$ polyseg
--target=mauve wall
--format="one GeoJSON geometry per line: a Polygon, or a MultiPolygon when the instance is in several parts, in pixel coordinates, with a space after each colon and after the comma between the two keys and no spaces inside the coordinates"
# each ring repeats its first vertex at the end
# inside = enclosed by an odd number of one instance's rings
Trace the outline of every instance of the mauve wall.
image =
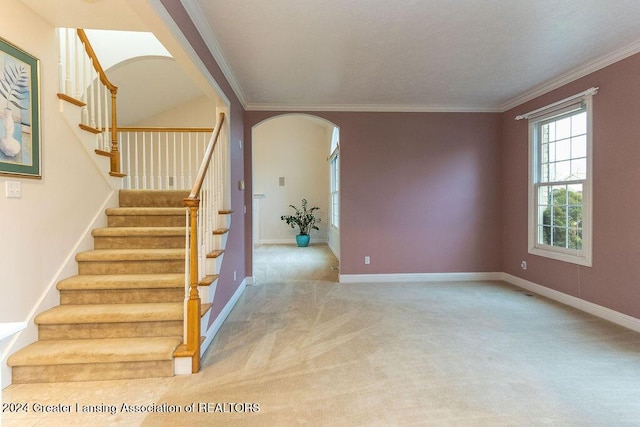
{"type": "MultiPolygon", "coordinates": [[[[358,113],[318,112],[312,114],[325,118],[340,127],[341,147],[341,274],[372,274],[458,272],[488,272],[501,271],[501,158],[500,145],[501,115],[486,113],[358,113]],[[364,256],[371,256],[371,265],[364,265],[364,256]]],[[[247,112],[245,116],[245,138],[250,149],[251,128],[263,120],[282,113],[274,112],[247,112]]]]}
{"type": "Polygon", "coordinates": [[[244,154],[238,142],[243,140],[244,130],[243,120],[244,110],[242,106],[215,60],[179,1],[169,0],[161,0],[163,5],[223,91],[231,103],[229,116],[230,124],[231,199],[232,221],[217,288],[216,295],[210,319],[213,322],[235,292],[245,276],[245,237],[244,190],[239,190],[238,181],[244,180],[244,154]],[[237,278],[234,282],[233,271],[237,271],[237,278]]]}
{"type": "Polygon", "coordinates": [[[553,91],[503,114],[503,270],[508,273],[635,317],[640,317],[640,55],[637,54],[553,91]],[[527,205],[528,125],[525,120],[515,121],[515,116],[551,103],[587,89],[593,86],[601,88],[593,101],[593,267],[584,267],[527,254],[527,205]],[[525,272],[520,269],[520,260],[527,260],[528,268],[525,272]]]}

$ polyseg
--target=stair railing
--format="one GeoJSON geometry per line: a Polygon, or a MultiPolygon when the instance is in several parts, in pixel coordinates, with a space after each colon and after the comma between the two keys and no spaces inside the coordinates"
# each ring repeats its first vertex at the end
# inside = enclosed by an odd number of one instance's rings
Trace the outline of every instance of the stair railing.
{"type": "Polygon", "coordinates": [[[179,190],[190,190],[204,155],[213,130],[212,128],[144,127],[118,127],[118,135],[121,171],[125,176],[122,185],[122,189],[179,190]]]}
{"type": "Polygon", "coordinates": [[[217,226],[216,220],[218,212],[221,208],[222,198],[220,182],[224,167],[224,144],[216,151],[217,143],[220,137],[225,117],[224,113],[220,113],[189,196],[184,201],[184,205],[187,209],[187,247],[185,264],[187,268],[186,275],[187,290],[186,295],[186,312],[185,343],[175,352],[192,358],[192,372],[197,373],[200,368],[201,324],[201,301],[198,289],[200,282],[206,275],[206,269],[205,265],[207,256],[213,249],[212,233],[217,226]]]}
{"type": "Polygon", "coordinates": [[[120,169],[120,160],[117,136],[117,87],[109,81],[83,29],[75,29],[63,28],[59,29],[60,51],[59,67],[61,76],[59,97],[82,107],[82,115],[80,127],[96,135],[96,153],[110,157],[110,175],[115,176],[122,176],[120,169]]]}

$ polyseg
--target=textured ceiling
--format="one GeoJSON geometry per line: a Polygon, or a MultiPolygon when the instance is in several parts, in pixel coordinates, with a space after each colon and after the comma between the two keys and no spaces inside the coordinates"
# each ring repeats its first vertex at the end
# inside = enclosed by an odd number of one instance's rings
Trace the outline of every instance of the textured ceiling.
{"type": "Polygon", "coordinates": [[[501,111],[569,78],[576,78],[576,70],[590,71],[640,50],[640,0],[395,0],[233,0],[181,0],[247,109],[319,109],[405,111],[501,111]]]}

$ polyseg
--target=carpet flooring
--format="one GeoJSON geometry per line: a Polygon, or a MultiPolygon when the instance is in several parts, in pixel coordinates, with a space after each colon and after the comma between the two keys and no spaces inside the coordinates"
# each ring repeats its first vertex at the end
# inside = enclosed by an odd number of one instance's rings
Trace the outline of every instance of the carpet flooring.
{"type": "Polygon", "coordinates": [[[2,426],[104,425],[185,426],[207,425],[252,426],[408,426],[615,426],[640,424],[640,334],[499,282],[469,282],[337,284],[337,262],[326,246],[314,246],[304,249],[286,245],[255,248],[255,285],[247,288],[204,357],[201,372],[195,376],[155,379],[11,386],[3,391],[3,402],[71,406],[71,413],[3,412],[2,426]],[[84,406],[104,410],[90,413],[81,412],[84,406]]]}

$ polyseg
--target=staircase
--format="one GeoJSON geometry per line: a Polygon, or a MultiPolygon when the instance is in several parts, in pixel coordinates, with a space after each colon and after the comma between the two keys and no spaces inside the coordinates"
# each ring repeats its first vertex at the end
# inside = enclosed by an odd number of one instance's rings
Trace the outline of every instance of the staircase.
{"type": "MultiPolygon", "coordinates": [[[[174,351],[183,342],[185,282],[185,227],[186,215],[182,200],[188,196],[188,191],[120,190],[119,207],[107,209],[108,227],[93,230],[94,250],[77,254],[78,275],[62,280],[57,284],[61,304],[36,316],[39,340],[13,354],[6,363],[12,367],[13,383],[80,381],[173,376],[174,372],[174,351]]],[[[210,286],[218,277],[210,274],[200,286],[210,286]]],[[[212,305],[202,304],[201,317],[212,305]]]]}

